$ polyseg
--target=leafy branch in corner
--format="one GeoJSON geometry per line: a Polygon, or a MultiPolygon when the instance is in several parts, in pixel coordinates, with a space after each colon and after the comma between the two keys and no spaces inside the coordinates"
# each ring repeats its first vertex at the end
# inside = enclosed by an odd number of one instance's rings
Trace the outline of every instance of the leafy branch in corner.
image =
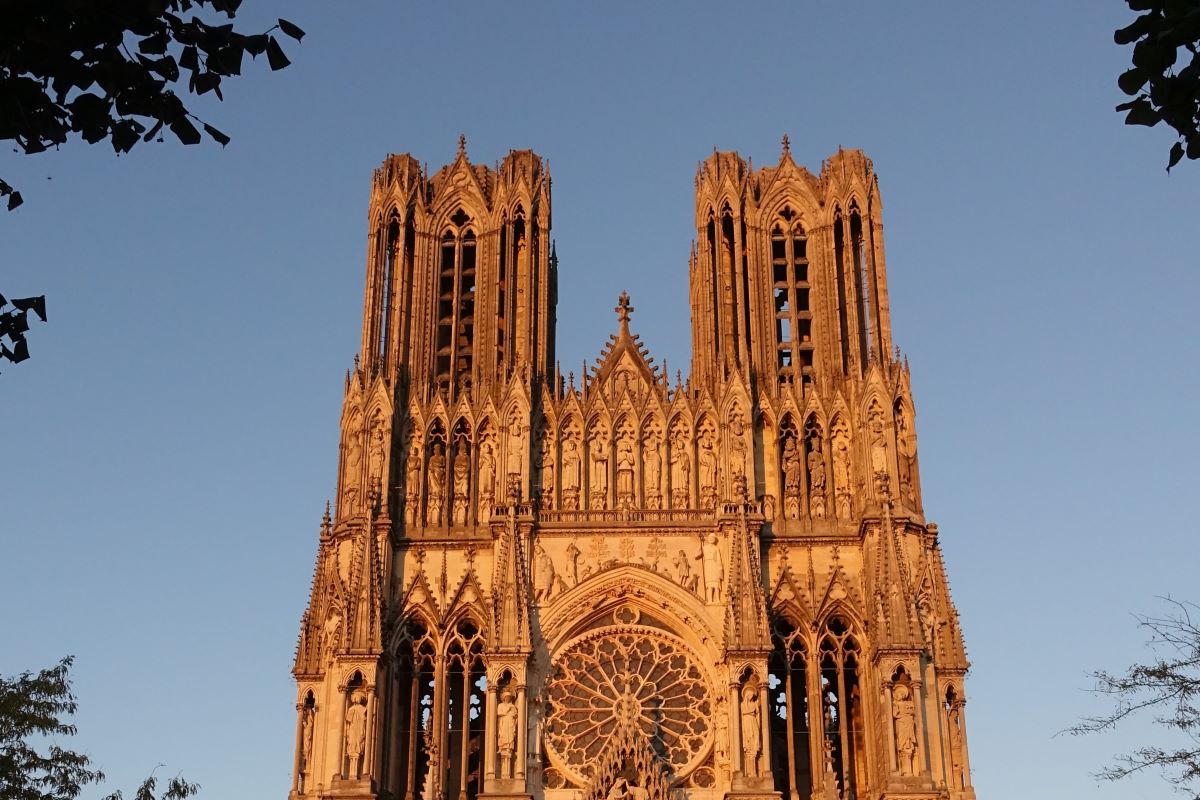
{"type": "MultiPolygon", "coordinates": [[[[8,0],[0,17],[0,137],[12,141],[27,155],[65,144],[74,134],[91,144],[108,140],[117,153],[126,153],[136,144],[158,138],[165,127],[183,144],[197,144],[203,139],[197,125],[213,140],[225,146],[230,137],[190,112],[177,90],[186,75],[186,92],[200,96],[212,92],[221,100],[224,78],[240,75],[246,54],[253,59],[265,53],[271,70],[280,70],[291,64],[274,33],[278,32],[299,41],[305,32],[283,18],[263,33],[247,34],[235,30],[232,23],[218,24],[201,19],[198,13],[210,11],[234,20],[241,0],[8,0]]],[[[0,179],[0,194],[11,211],[23,202],[20,192],[0,179]]]]}
{"type": "Polygon", "coordinates": [[[1115,730],[1122,722],[1144,713],[1152,714],[1155,723],[1182,736],[1178,746],[1146,745],[1116,757],[1116,762],[1100,771],[1098,777],[1108,780],[1118,780],[1143,771],[1157,769],[1173,785],[1200,800],[1200,621],[1200,605],[1163,598],[1172,608],[1163,616],[1137,616],[1138,624],[1150,633],[1148,644],[1155,657],[1147,663],[1131,665],[1122,675],[1102,671],[1090,673],[1095,682],[1093,692],[1112,701],[1112,711],[1100,716],[1087,718],[1067,731],[1072,734],[1087,734],[1115,730]]]}
{"type": "MultiPolygon", "coordinates": [[[[88,756],[63,748],[53,741],[57,737],[68,737],[76,735],[76,727],[67,720],[77,712],[77,701],[70,687],[69,672],[74,658],[66,657],[55,666],[35,672],[25,672],[14,678],[0,676],[0,800],[75,800],[86,786],[103,782],[104,774],[93,767],[88,756]]],[[[183,800],[198,793],[200,787],[177,776],[167,781],[161,796],[156,796],[158,781],[152,773],[136,790],[132,800],[183,800]]],[[[123,794],[119,791],[106,796],[103,800],[122,800],[123,794]]]]}
{"type": "Polygon", "coordinates": [[[1192,160],[1200,158],[1200,0],[1126,0],[1130,9],[1142,13],[1133,23],[1115,32],[1114,39],[1117,45],[1133,45],[1132,66],[1118,77],[1118,88],[1134,99],[1116,106],[1117,111],[1126,113],[1125,124],[1153,127],[1162,121],[1177,132],[1179,138],[1170,149],[1167,170],[1175,166],[1185,155],[1192,160]],[[1191,58],[1176,72],[1181,51],[1191,58]]]}

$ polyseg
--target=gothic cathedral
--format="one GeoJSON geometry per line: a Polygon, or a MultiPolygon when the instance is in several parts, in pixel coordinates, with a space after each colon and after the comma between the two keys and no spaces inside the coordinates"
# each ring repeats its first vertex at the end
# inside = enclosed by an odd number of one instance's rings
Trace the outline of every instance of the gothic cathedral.
{"type": "Polygon", "coordinates": [[[655,364],[636,334],[631,299],[622,293],[612,334],[594,363],[564,376],[554,359],[558,260],[551,238],[551,182],[546,162],[530,150],[512,151],[494,167],[471,163],[461,140],[455,161],[431,175],[410,155],[390,155],[372,177],[361,356],[345,379],[336,503],[326,512],[294,666],[298,692],[292,798],[421,800],[973,800],[966,736],[964,677],[969,667],[934,525],[924,518],[908,365],[892,347],[878,178],[862,151],[838,150],[815,175],[793,161],[786,138],[778,164],[757,169],[734,152],[714,152],[696,174],[696,239],[688,258],[693,360],[687,379],[655,364]]]}

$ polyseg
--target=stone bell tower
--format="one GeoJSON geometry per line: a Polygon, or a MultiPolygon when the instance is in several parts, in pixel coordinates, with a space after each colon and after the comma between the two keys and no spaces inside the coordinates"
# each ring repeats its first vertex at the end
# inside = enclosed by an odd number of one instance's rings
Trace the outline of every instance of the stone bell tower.
{"type": "Polygon", "coordinates": [[[294,670],[298,689],[292,798],[390,798],[394,800],[973,800],[966,740],[964,679],[968,664],[934,526],[923,516],[909,367],[892,349],[878,184],[871,161],[858,151],[838,151],[815,175],[794,163],[786,141],[777,165],[756,169],[735,153],[715,153],[701,164],[696,181],[696,239],[689,261],[693,354],[690,378],[673,380],[634,334],[634,306],[624,292],[616,305],[616,329],[593,362],[563,376],[554,361],[557,260],[550,238],[550,180],[546,162],[530,151],[513,151],[492,167],[472,164],[461,141],[456,160],[431,175],[408,155],[389,156],[372,182],[362,350],[346,379],[336,501],[323,519],[309,605],[303,616],[294,670]]]}

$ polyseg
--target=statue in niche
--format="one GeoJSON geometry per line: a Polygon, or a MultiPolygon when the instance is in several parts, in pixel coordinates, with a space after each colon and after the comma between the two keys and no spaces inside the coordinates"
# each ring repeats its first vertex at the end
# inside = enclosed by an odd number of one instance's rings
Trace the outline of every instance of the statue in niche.
{"type": "Polygon", "coordinates": [[[513,475],[520,477],[524,475],[523,471],[526,443],[525,435],[528,431],[528,426],[522,426],[519,420],[515,420],[510,424],[509,431],[508,453],[507,460],[507,474],[510,480],[513,475]]]}
{"type": "Polygon", "coordinates": [[[569,543],[566,550],[568,575],[570,575],[572,586],[579,584],[579,559],[581,551],[573,538],[569,543]]]}
{"type": "Polygon", "coordinates": [[[784,486],[786,492],[799,492],[801,488],[801,469],[800,460],[795,438],[791,436],[787,436],[784,444],[782,460],[783,464],[784,486]]]}
{"type": "Polygon", "coordinates": [[[888,473],[886,449],[887,445],[882,415],[877,410],[873,408],[870,421],[871,441],[870,451],[872,472],[876,475],[888,473]]]}
{"type": "Polygon", "coordinates": [[[562,507],[566,510],[577,510],[579,506],[579,498],[581,463],[581,458],[578,445],[574,438],[568,438],[564,441],[561,461],[562,507]]]}
{"type": "Polygon", "coordinates": [[[497,747],[500,758],[500,778],[512,778],[512,765],[516,747],[518,720],[518,709],[514,702],[514,696],[512,691],[506,687],[502,690],[499,704],[496,708],[497,718],[497,747]]]}
{"type": "MultiPolygon", "coordinates": [[[[960,709],[957,703],[950,708],[948,724],[950,740],[951,760],[955,768],[956,772],[962,769],[963,735],[960,709]]],[[[959,784],[955,780],[956,788],[959,784]]]]}
{"type": "Polygon", "coordinates": [[[591,501],[590,505],[593,510],[604,510],[607,506],[608,482],[608,472],[609,464],[607,443],[601,436],[597,435],[591,439],[590,453],[592,461],[591,466],[591,482],[590,489],[591,501]]]}
{"type": "Polygon", "coordinates": [[[692,578],[690,564],[691,560],[683,550],[679,550],[677,555],[673,562],[675,569],[675,576],[678,583],[685,588],[691,588],[692,578]]]}
{"type": "Polygon", "coordinates": [[[917,601],[917,606],[919,614],[921,626],[924,633],[926,642],[931,651],[934,647],[936,630],[937,626],[932,601],[928,593],[928,589],[924,589],[920,594],[917,601]]]}
{"type": "Polygon", "coordinates": [[[301,773],[310,773],[312,762],[315,709],[307,706],[302,710],[301,749],[301,773]]]}
{"type": "Polygon", "coordinates": [[[913,477],[915,470],[915,450],[914,441],[909,430],[906,416],[902,408],[898,407],[896,411],[896,426],[897,448],[902,496],[911,503],[915,503],[915,493],[913,477]]]}
{"type": "Polygon", "coordinates": [[[366,733],[367,699],[361,691],[355,690],[351,696],[350,704],[346,711],[345,726],[345,750],[348,762],[348,773],[345,777],[356,780],[361,774],[361,767],[360,760],[365,750],[366,740],[366,733]]]}
{"type": "Polygon", "coordinates": [[[479,452],[478,483],[477,483],[479,510],[478,517],[481,522],[489,519],[494,498],[495,476],[495,460],[491,443],[486,441],[481,444],[479,452]]]}
{"type": "Polygon", "coordinates": [[[710,603],[719,603],[724,575],[722,559],[718,537],[715,533],[710,533],[703,541],[700,553],[694,558],[701,561],[703,576],[705,602],[710,603]]]}
{"type": "Polygon", "coordinates": [[[620,438],[617,444],[617,489],[619,506],[627,508],[632,507],[634,498],[634,454],[632,444],[628,438],[620,438]]]}
{"type": "Polygon", "coordinates": [[[851,480],[850,453],[848,432],[843,427],[839,426],[834,428],[832,436],[834,478],[836,514],[839,519],[849,519],[851,515],[850,488],[851,480]]]}
{"type": "Polygon", "coordinates": [[[453,490],[454,494],[453,507],[453,524],[457,526],[464,526],[467,522],[469,478],[469,458],[464,448],[460,448],[454,457],[453,476],[453,490]]]}
{"type": "Polygon", "coordinates": [[[728,767],[730,742],[729,733],[729,711],[726,703],[722,700],[716,705],[714,722],[715,738],[715,752],[717,765],[723,768],[728,767]]]}
{"type": "Polygon", "coordinates": [[[672,441],[670,458],[672,493],[672,507],[678,509],[687,509],[690,504],[690,480],[691,460],[687,450],[687,441],[683,435],[677,435],[672,441]]]}
{"type": "Polygon", "coordinates": [[[555,477],[554,472],[554,441],[548,438],[542,438],[539,465],[540,472],[539,479],[540,484],[539,498],[542,510],[552,510],[554,506],[555,477]]]}
{"type": "Polygon", "coordinates": [[[643,444],[643,470],[644,486],[647,507],[653,510],[661,509],[661,459],[657,442],[653,440],[646,440],[643,444]]]}
{"type": "Polygon", "coordinates": [[[339,637],[342,621],[342,616],[338,610],[331,608],[322,627],[322,647],[326,655],[326,659],[331,661],[339,643],[339,637]]]}
{"type": "Polygon", "coordinates": [[[745,439],[745,424],[740,416],[733,416],[729,423],[730,431],[732,435],[730,441],[730,456],[735,484],[738,476],[745,478],[747,474],[747,447],[745,439]]]}
{"type": "Polygon", "coordinates": [[[807,458],[809,481],[809,499],[811,516],[816,518],[825,516],[825,494],[826,480],[824,458],[821,448],[820,439],[814,437],[811,441],[811,449],[807,458]]]}
{"type": "Polygon", "coordinates": [[[539,542],[535,547],[535,555],[536,573],[534,585],[535,601],[544,602],[550,599],[555,587],[555,569],[552,560],[539,542]]]}
{"type": "Polygon", "coordinates": [[[368,474],[370,483],[374,484],[382,479],[383,469],[386,453],[385,431],[382,421],[377,418],[372,423],[370,435],[371,439],[368,474]]]}
{"type": "Polygon", "coordinates": [[[416,442],[410,442],[408,455],[406,461],[406,473],[405,486],[406,496],[405,520],[407,525],[416,525],[420,491],[421,486],[420,477],[421,461],[416,442]]]}
{"type": "Polygon", "coordinates": [[[716,481],[717,459],[711,435],[701,439],[699,453],[701,505],[706,511],[715,508],[716,498],[716,481]]]}
{"type": "Polygon", "coordinates": [[[741,727],[745,774],[750,777],[756,777],[759,773],[759,760],[762,752],[761,731],[761,715],[758,687],[748,682],[741,690],[741,706],[740,710],[741,720],[741,727]]]}
{"type": "Polygon", "coordinates": [[[899,770],[902,776],[911,776],[916,774],[915,767],[917,747],[916,710],[911,691],[906,684],[901,683],[894,687],[892,693],[892,714],[895,724],[895,737],[899,770]]]}
{"type": "Polygon", "coordinates": [[[445,458],[440,444],[435,444],[427,464],[427,492],[426,525],[431,526],[441,525],[445,494],[445,458]]]}

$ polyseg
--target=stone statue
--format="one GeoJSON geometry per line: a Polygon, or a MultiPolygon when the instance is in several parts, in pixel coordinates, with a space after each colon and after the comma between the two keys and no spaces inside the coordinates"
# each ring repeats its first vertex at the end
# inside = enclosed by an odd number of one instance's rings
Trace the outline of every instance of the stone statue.
{"type": "Polygon", "coordinates": [[[510,427],[510,435],[508,444],[507,471],[508,476],[515,475],[519,476],[523,475],[524,456],[526,447],[525,442],[525,434],[529,429],[521,425],[519,421],[515,421],[510,427]]]}
{"type": "Polygon", "coordinates": [[[721,589],[723,580],[723,565],[719,542],[716,533],[711,533],[703,541],[700,554],[695,558],[702,562],[705,597],[705,602],[714,603],[720,602],[721,589]]]}
{"type": "Polygon", "coordinates": [[[564,442],[563,449],[562,462],[563,466],[562,473],[563,489],[578,489],[580,485],[580,465],[581,461],[577,443],[574,439],[568,439],[564,442]]]}
{"type": "Polygon", "coordinates": [[[362,458],[362,446],[359,432],[354,432],[349,435],[347,445],[346,470],[346,481],[347,485],[353,484],[357,485],[360,478],[359,472],[361,468],[362,458]]]}
{"type": "Polygon", "coordinates": [[[592,459],[590,492],[591,496],[591,509],[600,510],[607,508],[608,478],[608,461],[607,443],[598,435],[591,440],[590,454],[592,459]]]}
{"type": "Polygon", "coordinates": [[[892,690],[892,714],[895,724],[895,737],[899,770],[901,775],[910,776],[917,774],[915,768],[917,747],[916,710],[911,691],[906,684],[898,684],[892,690]]]}
{"type": "Polygon", "coordinates": [[[801,469],[800,460],[795,438],[789,435],[785,440],[782,459],[783,464],[784,486],[786,492],[799,492],[801,488],[801,469]]]}
{"type": "Polygon", "coordinates": [[[809,493],[810,513],[814,518],[825,516],[825,493],[826,481],[824,459],[821,449],[821,441],[814,437],[811,441],[811,449],[808,455],[807,460],[809,479],[809,493]]]}
{"type": "Polygon", "coordinates": [[[381,480],[386,453],[385,431],[382,422],[375,420],[371,429],[371,442],[368,473],[371,484],[381,480]]]}
{"type": "Polygon", "coordinates": [[[542,602],[549,600],[553,592],[555,584],[555,570],[552,560],[539,542],[536,546],[535,553],[536,570],[535,583],[535,600],[542,602]]]}
{"type": "Polygon", "coordinates": [[[870,421],[871,439],[871,465],[873,474],[888,473],[884,425],[877,412],[870,421]]]}
{"type": "Polygon", "coordinates": [[[734,479],[739,476],[745,478],[747,474],[747,445],[745,439],[745,424],[740,416],[735,416],[729,421],[730,436],[730,461],[734,479]]]}
{"type": "Polygon", "coordinates": [[[572,582],[572,586],[579,584],[579,565],[578,563],[581,552],[573,538],[569,543],[566,551],[568,572],[572,582]]]}
{"type": "Polygon", "coordinates": [[[839,519],[849,519],[851,515],[851,476],[849,436],[844,427],[839,426],[834,428],[832,435],[834,479],[836,514],[839,519]]]}
{"type": "Polygon", "coordinates": [[[717,466],[717,457],[711,435],[700,439],[699,460],[700,470],[699,474],[700,482],[700,504],[703,509],[710,510],[714,508],[717,500],[716,478],[717,466]]]}
{"type": "Polygon", "coordinates": [[[469,457],[464,450],[460,449],[454,458],[453,475],[453,525],[461,526],[467,523],[468,494],[469,484],[469,457]]]}
{"type": "Polygon", "coordinates": [[[687,443],[685,437],[679,435],[672,442],[670,458],[672,495],[672,506],[677,509],[684,509],[690,506],[691,484],[690,478],[691,458],[687,451],[687,443]]]}
{"type": "Polygon", "coordinates": [[[304,707],[302,714],[301,747],[301,772],[306,773],[310,772],[313,749],[315,709],[308,707],[304,707]]]}
{"type": "Polygon", "coordinates": [[[496,709],[497,717],[497,747],[500,758],[500,778],[510,778],[512,774],[512,764],[517,742],[518,711],[512,691],[506,688],[501,691],[501,699],[496,709]]]}
{"type": "Polygon", "coordinates": [[[657,442],[653,440],[648,440],[643,443],[643,469],[644,489],[648,508],[658,510],[661,506],[661,458],[657,442]]]}
{"type": "Polygon", "coordinates": [[[539,461],[540,477],[539,475],[540,487],[539,497],[542,510],[552,510],[554,506],[555,477],[554,472],[554,442],[548,438],[543,438],[539,461]]]}
{"type": "Polygon", "coordinates": [[[442,510],[445,500],[445,458],[440,445],[435,444],[433,451],[429,458],[427,468],[427,495],[426,524],[430,526],[436,526],[441,524],[442,510]]]}
{"type": "Polygon", "coordinates": [[[345,724],[345,750],[348,762],[348,773],[345,777],[352,779],[357,779],[361,772],[360,760],[365,750],[366,740],[366,719],[367,711],[366,707],[367,699],[361,691],[355,691],[351,697],[350,705],[346,711],[345,724]]]}
{"type": "Polygon", "coordinates": [[[683,550],[679,550],[677,555],[673,563],[676,570],[676,578],[679,584],[685,588],[692,589],[692,579],[690,567],[690,560],[683,550]]]}
{"type": "Polygon", "coordinates": [[[335,609],[331,609],[322,627],[322,647],[326,654],[327,659],[331,660],[336,649],[339,643],[339,636],[342,620],[341,614],[335,609]]]}
{"type": "Polygon", "coordinates": [[[759,761],[762,750],[759,693],[757,687],[752,684],[747,684],[741,688],[741,702],[740,706],[742,742],[745,774],[750,777],[756,777],[759,773],[759,761]]]}
{"type": "Polygon", "coordinates": [[[632,506],[634,494],[634,454],[632,444],[628,438],[620,438],[617,444],[617,493],[621,505],[625,507],[632,506]]]}
{"type": "Polygon", "coordinates": [[[478,520],[484,523],[489,519],[494,498],[495,484],[495,459],[491,443],[485,441],[480,445],[477,488],[478,496],[478,520]]]}
{"type": "Polygon", "coordinates": [[[715,730],[715,750],[717,766],[727,767],[729,763],[729,749],[730,745],[729,730],[729,711],[725,702],[721,702],[716,705],[714,722],[715,730]]]}

